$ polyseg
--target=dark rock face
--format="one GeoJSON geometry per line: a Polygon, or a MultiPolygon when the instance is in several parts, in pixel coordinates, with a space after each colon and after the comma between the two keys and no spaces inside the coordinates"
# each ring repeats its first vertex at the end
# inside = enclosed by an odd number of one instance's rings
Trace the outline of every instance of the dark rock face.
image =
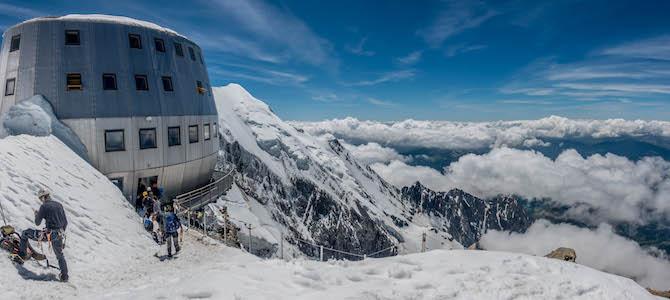
{"type": "MultiPolygon", "coordinates": [[[[320,256],[319,249],[300,240],[348,252],[361,254],[374,252],[394,245],[398,242],[393,232],[389,232],[385,224],[367,213],[367,209],[355,200],[336,199],[311,181],[297,175],[284,182],[272,172],[256,157],[245,150],[236,142],[230,143],[221,138],[221,147],[223,154],[220,158],[235,168],[237,185],[250,197],[250,201],[257,201],[269,208],[275,221],[284,224],[289,231],[287,241],[295,245],[305,254],[315,257],[320,256]]],[[[334,258],[357,259],[337,252],[324,251],[324,258],[334,258]]],[[[282,157],[285,153],[278,150],[276,157],[292,160],[292,157],[282,157]]]]}
{"type": "Polygon", "coordinates": [[[434,192],[418,182],[401,190],[402,199],[413,206],[412,215],[422,214],[433,217],[436,229],[446,231],[457,241],[466,247],[477,242],[488,229],[504,231],[524,232],[530,226],[532,222],[525,210],[516,198],[508,196],[500,196],[490,199],[481,199],[458,189],[454,189],[448,192],[434,192]]]}

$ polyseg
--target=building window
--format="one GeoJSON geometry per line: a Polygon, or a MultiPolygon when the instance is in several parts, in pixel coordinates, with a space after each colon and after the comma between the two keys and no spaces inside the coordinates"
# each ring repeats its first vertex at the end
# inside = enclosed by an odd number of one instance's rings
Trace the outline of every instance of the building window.
{"type": "Polygon", "coordinates": [[[20,46],[20,35],[14,35],[16,36],[12,36],[11,41],[10,48],[10,52],[11,52],[19,50],[20,46]]]}
{"type": "Polygon", "coordinates": [[[204,124],[203,127],[203,132],[204,140],[209,140],[211,139],[210,130],[210,124],[204,124]]]}
{"type": "Polygon", "coordinates": [[[109,73],[107,73],[102,75],[103,90],[117,90],[117,84],[115,74],[109,73]]]}
{"type": "Polygon", "coordinates": [[[199,59],[202,65],[203,63],[204,65],[204,62],[201,52],[199,52],[198,55],[199,55],[199,59]]]}
{"type": "Polygon", "coordinates": [[[200,94],[204,94],[206,91],[204,87],[203,86],[201,81],[196,81],[196,91],[200,94]]]}
{"type": "Polygon", "coordinates": [[[165,77],[162,77],[162,82],[164,91],[174,91],[171,77],[167,76],[163,76],[165,77]]]}
{"type": "Polygon", "coordinates": [[[67,74],[66,75],[66,88],[68,91],[77,90],[83,90],[82,77],[80,73],[69,73],[67,74]]]}
{"type": "Polygon", "coordinates": [[[190,126],[189,127],[189,143],[197,143],[199,138],[198,135],[198,125],[192,125],[190,126]]]}
{"type": "Polygon", "coordinates": [[[182,46],[180,43],[174,43],[175,51],[176,55],[182,57],[184,56],[184,54],[182,46]]]}
{"type": "Polygon", "coordinates": [[[146,128],[144,129],[140,129],[139,132],[139,143],[140,149],[146,149],[157,148],[156,129],[157,128],[146,128]]]}
{"type": "Polygon", "coordinates": [[[137,34],[129,34],[129,42],[130,48],[141,49],[142,49],[141,40],[141,36],[137,34]]]}
{"type": "Polygon", "coordinates": [[[154,39],[156,51],[159,52],[163,52],[167,51],[165,49],[164,41],[162,39],[156,38],[154,39]]]}
{"type": "Polygon", "coordinates": [[[196,59],[194,49],[192,47],[188,47],[190,57],[192,61],[195,61],[196,59]]]}
{"type": "Polygon", "coordinates": [[[65,44],[68,45],[80,45],[80,31],[78,30],[66,30],[65,33],[65,44]]]}
{"type": "Polygon", "coordinates": [[[6,79],[5,94],[3,95],[7,96],[14,95],[15,93],[15,79],[16,78],[6,79]]]}
{"type": "Polygon", "coordinates": [[[147,77],[146,75],[135,75],[135,78],[136,90],[149,90],[148,82],[147,77]]]}
{"type": "Polygon", "coordinates": [[[125,151],[124,130],[122,129],[118,129],[116,130],[105,130],[105,152],[125,151]]]}
{"type": "Polygon", "coordinates": [[[180,127],[176,126],[177,127],[168,127],[168,146],[176,146],[181,145],[180,131],[180,127]]]}
{"type": "Polygon", "coordinates": [[[216,122],[215,122],[213,126],[214,134],[215,139],[217,136],[218,138],[218,126],[216,122]]]}

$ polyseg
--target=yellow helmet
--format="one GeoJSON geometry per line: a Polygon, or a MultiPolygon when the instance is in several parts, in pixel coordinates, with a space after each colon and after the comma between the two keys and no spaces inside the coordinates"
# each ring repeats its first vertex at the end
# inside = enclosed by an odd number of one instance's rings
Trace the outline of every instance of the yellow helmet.
{"type": "Polygon", "coordinates": [[[146,191],[142,193],[143,198],[144,197],[147,197],[148,195],[148,194],[146,191]]]}

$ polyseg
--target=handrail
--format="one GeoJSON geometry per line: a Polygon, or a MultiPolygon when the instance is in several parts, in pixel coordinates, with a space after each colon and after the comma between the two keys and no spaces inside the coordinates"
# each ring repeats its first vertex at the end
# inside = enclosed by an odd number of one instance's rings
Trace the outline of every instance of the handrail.
{"type": "Polygon", "coordinates": [[[230,170],[228,173],[213,182],[201,187],[174,197],[173,201],[173,205],[181,210],[187,209],[194,210],[214,201],[217,199],[231,188],[233,183],[233,170],[230,170]]]}

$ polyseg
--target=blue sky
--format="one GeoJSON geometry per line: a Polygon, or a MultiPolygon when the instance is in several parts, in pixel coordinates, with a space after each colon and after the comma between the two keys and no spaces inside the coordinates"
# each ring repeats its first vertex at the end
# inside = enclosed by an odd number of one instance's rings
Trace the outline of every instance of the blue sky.
{"type": "Polygon", "coordinates": [[[534,119],[552,115],[580,118],[670,119],[670,1],[387,1],[271,1],[249,0],[157,1],[4,1],[0,2],[0,29],[36,16],[75,13],[99,13],[121,15],[147,20],[175,30],[193,39],[204,49],[213,86],[240,83],[255,96],[269,103],[277,114],[284,119],[301,120],[352,117],[377,120],[426,119],[475,121],[486,120],[534,119]]]}

